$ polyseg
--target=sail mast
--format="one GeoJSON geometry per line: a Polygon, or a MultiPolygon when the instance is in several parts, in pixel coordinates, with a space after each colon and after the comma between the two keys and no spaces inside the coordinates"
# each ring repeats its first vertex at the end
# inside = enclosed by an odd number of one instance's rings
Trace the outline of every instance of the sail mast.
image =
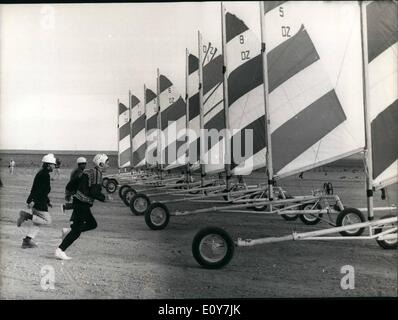
{"type": "Polygon", "coordinates": [[[268,181],[269,195],[269,199],[272,200],[273,198],[273,185],[274,179],[273,174],[272,151],[272,145],[270,127],[269,101],[268,88],[268,67],[266,47],[265,37],[264,30],[265,25],[264,22],[265,17],[264,2],[260,0],[260,14],[261,36],[261,50],[263,69],[263,87],[264,93],[265,115],[265,131],[267,142],[267,146],[266,157],[268,181]]]}
{"type": "Polygon", "coordinates": [[[186,132],[185,136],[186,146],[186,179],[189,185],[190,160],[189,162],[189,158],[190,156],[189,153],[189,137],[188,133],[189,127],[189,97],[188,86],[189,88],[188,79],[189,73],[188,66],[189,60],[188,62],[189,57],[189,53],[188,48],[186,48],[185,57],[186,66],[185,71],[185,92],[186,112],[186,132]]]}
{"type": "Polygon", "coordinates": [[[230,164],[231,158],[230,142],[229,121],[229,112],[228,89],[227,64],[226,39],[226,35],[225,14],[225,10],[223,2],[221,2],[221,8],[222,42],[223,68],[223,101],[225,117],[225,136],[224,140],[225,146],[225,154],[224,161],[226,161],[225,165],[226,179],[226,189],[229,190],[230,168],[231,168],[230,164]]]}
{"type": "Polygon", "coordinates": [[[363,69],[362,67],[363,79],[362,81],[363,85],[364,119],[365,121],[364,127],[365,131],[365,148],[364,152],[365,154],[366,188],[367,200],[368,216],[368,220],[373,220],[374,216],[373,207],[373,175],[372,152],[371,129],[370,117],[369,112],[369,90],[368,67],[368,54],[367,50],[368,46],[367,39],[367,25],[366,8],[364,3],[360,1],[359,4],[360,8],[360,12],[362,52],[362,59],[363,69]]]}
{"type": "Polygon", "coordinates": [[[160,100],[160,72],[158,67],[157,70],[157,113],[158,111],[157,120],[157,130],[158,134],[157,135],[158,139],[157,144],[157,158],[159,162],[158,163],[158,168],[160,171],[160,178],[162,181],[162,168],[163,170],[162,163],[162,156],[161,135],[161,121],[160,100]]]}
{"type": "Polygon", "coordinates": [[[117,99],[117,138],[118,154],[118,169],[120,173],[120,146],[119,142],[120,140],[119,123],[119,117],[120,119],[119,110],[119,99],[117,99]]]}
{"type": "Polygon", "coordinates": [[[145,120],[145,154],[145,166],[147,171],[148,169],[147,152],[147,145],[148,147],[147,138],[147,120],[146,113],[147,115],[146,108],[146,86],[144,83],[144,96],[143,100],[144,104],[145,120]]]}
{"type": "Polygon", "coordinates": [[[130,148],[130,164],[131,170],[133,167],[133,145],[132,138],[133,140],[132,131],[132,99],[131,90],[129,90],[129,121],[130,125],[129,126],[130,148]]]}
{"type": "Polygon", "coordinates": [[[203,75],[202,52],[202,36],[199,30],[198,33],[198,57],[199,63],[198,67],[199,85],[199,116],[200,138],[200,155],[199,160],[200,158],[201,180],[201,185],[203,188],[204,182],[205,170],[204,165],[204,161],[203,156],[205,152],[204,149],[205,143],[204,126],[203,103],[203,75]]]}

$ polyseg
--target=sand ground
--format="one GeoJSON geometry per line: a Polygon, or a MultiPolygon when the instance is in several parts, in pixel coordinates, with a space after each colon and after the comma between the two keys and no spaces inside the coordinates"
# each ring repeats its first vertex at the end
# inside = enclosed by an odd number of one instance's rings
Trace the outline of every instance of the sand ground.
{"type": "MultiPolygon", "coordinates": [[[[203,227],[211,225],[222,227],[234,237],[251,238],[286,235],[294,231],[307,231],[328,227],[324,222],[314,226],[305,226],[300,221],[286,222],[280,216],[254,213],[219,213],[212,212],[182,217],[172,217],[167,228],[161,231],[153,231],[148,228],[142,216],[134,216],[115,193],[112,200],[105,203],[96,202],[92,210],[98,222],[98,229],[83,234],[67,251],[73,260],[64,262],[54,259],[54,250],[60,244],[61,228],[68,226],[70,213],[62,215],[58,206],[63,202],[63,192],[70,170],[64,169],[60,179],[52,181],[51,199],[54,206],[50,211],[53,219],[52,225],[42,228],[36,240],[40,247],[33,249],[21,249],[21,242],[26,233],[28,222],[19,228],[15,224],[20,209],[24,207],[37,168],[17,168],[15,175],[10,176],[4,168],[1,175],[4,186],[0,191],[0,299],[99,299],[230,298],[314,297],[397,297],[398,250],[382,250],[374,240],[340,241],[293,241],[236,249],[232,261],[225,268],[218,270],[206,270],[199,266],[192,256],[191,249],[192,240],[197,231],[203,227]],[[353,266],[355,273],[355,289],[342,290],[341,280],[344,276],[340,269],[346,265],[353,266]],[[43,278],[53,269],[55,278],[54,288],[42,287],[43,278]]],[[[306,173],[303,180],[294,176],[279,183],[293,195],[307,194],[314,188],[320,188],[326,180],[333,183],[335,193],[339,194],[345,205],[353,207],[366,207],[364,176],[362,169],[329,168],[325,176],[325,171],[317,170],[306,173]]],[[[380,192],[375,195],[376,205],[383,206],[398,204],[398,186],[394,185],[387,190],[387,200],[380,200],[380,192]]],[[[215,203],[191,203],[186,201],[170,207],[181,209],[190,209],[212,205],[215,203]]],[[[251,184],[261,180],[263,173],[256,173],[246,180],[251,184]]],[[[376,218],[389,212],[377,212],[376,218]]]]}

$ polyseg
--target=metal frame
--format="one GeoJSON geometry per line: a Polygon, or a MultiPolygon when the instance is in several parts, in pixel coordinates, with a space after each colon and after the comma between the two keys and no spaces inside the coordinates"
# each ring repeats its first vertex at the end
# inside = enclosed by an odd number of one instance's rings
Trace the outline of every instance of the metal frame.
{"type": "MultiPolygon", "coordinates": [[[[368,240],[372,239],[381,240],[398,240],[397,225],[388,226],[387,230],[374,234],[374,229],[380,226],[388,224],[396,224],[398,221],[398,217],[382,218],[374,221],[374,211],[379,210],[396,210],[396,207],[384,207],[374,208],[373,204],[372,151],[370,121],[368,109],[369,93],[368,86],[367,53],[365,49],[367,47],[366,30],[366,12],[364,3],[359,1],[361,22],[361,31],[363,67],[363,86],[364,92],[363,96],[365,121],[365,159],[367,202],[367,208],[361,208],[362,211],[368,211],[368,221],[359,223],[354,223],[349,225],[334,227],[326,229],[300,233],[294,232],[290,235],[278,237],[271,237],[255,239],[244,239],[239,238],[234,244],[239,247],[244,247],[270,243],[281,242],[291,240],[368,240]],[[345,232],[351,230],[363,229],[368,228],[368,236],[345,236],[344,234],[340,236],[328,236],[332,234],[345,232]]],[[[327,213],[335,213],[339,211],[333,209],[307,210],[296,210],[297,206],[304,203],[313,203],[314,200],[319,201],[334,199],[340,209],[345,209],[337,195],[327,196],[313,194],[313,198],[307,197],[298,197],[292,199],[258,202],[258,204],[268,205],[270,213],[279,213],[286,212],[299,214],[308,213],[312,214],[327,213]],[[272,205],[283,204],[289,204],[281,209],[272,210],[272,205]]],[[[263,63],[266,62],[266,53],[263,33],[264,25],[264,4],[260,1],[260,11],[263,63]]],[[[268,96],[266,81],[264,81],[265,101],[267,105],[267,94],[268,96]]],[[[226,211],[226,206],[212,209],[220,211],[226,211]]],[[[267,71],[263,69],[264,79],[266,79],[267,71]]],[[[247,203],[234,206],[239,207],[247,206],[247,203]]],[[[272,179],[272,170],[269,175],[272,179]]]]}
{"type": "Polygon", "coordinates": [[[395,223],[398,221],[398,217],[391,217],[393,218],[388,218],[370,221],[344,226],[331,228],[327,229],[301,233],[293,232],[291,235],[279,237],[271,237],[255,239],[244,239],[238,238],[235,244],[239,247],[245,247],[269,243],[281,242],[291,240],[367,240],[371,239],[384,240],[392,240],[397,238],[397,234],[391,234],[397,231],[398,227],[392,227],[387,230],[377,234],[373,234],[373,229],[378,226],[384,225],[390,223],[395,223]],[[345,231],[354,230],[360,228],[369,228],[369,236],[345,236],[323,237],[326,235],[345,231]]]}

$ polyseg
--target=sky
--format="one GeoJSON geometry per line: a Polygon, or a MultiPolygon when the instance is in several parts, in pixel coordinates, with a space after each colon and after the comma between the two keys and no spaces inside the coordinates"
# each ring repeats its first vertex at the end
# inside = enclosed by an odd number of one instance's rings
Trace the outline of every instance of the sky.
{"type": "MultiPolygon", "coordinates": [[[[129,90],[142,101],[144,84],[155,92],[157,68],[175,84],[181,95],[185,96],[185,48],[197,55],[197,32],[202,31],[204,42],[209,41],[221,50],[221,17],[220,2],[170,2],[165,3],[61,4],[12,4],[0,5],[0,149],[55,150],[117,150],[117,99],[128,105],[129,90]]],[[[241,18],[260,38],[259,2],[224,2],[227,10],[241,18]]]]}

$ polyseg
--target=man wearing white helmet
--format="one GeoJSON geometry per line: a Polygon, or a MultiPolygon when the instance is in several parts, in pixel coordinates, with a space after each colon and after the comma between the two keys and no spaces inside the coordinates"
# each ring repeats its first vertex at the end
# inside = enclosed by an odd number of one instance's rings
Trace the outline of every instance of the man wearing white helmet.
{"type": "MultiPolygon", "coordinates": [[[[95,167],[91,169],[86,169],[78,181],[77,190],[73,198],[73,205],[74,209],[71,218],[71,229],[55,252],[55,257],[64,260],[72,259],[66,255],[65,251],[75,240],[79,238],[81,232],[92,230],[97,227],[97,223],[91,212],[91,208],[95,200],[96,199],[103,202],[105,201],[105,195],[101,192],[102,184],[102,173],[105,172],[108,165],[108,156],[104,154],[97,154],[93,159],[95,167]]],[[[72,180],[71,182],[68,184],[72,184],[72,180]]]]}
{"type": "Polygon", "coordinates": [[[23,210],[20,211],[18,220],[17,221],[17,226],[20,227],[23,222],[27,220],[32,220],[33,225],[31,226],[27,236],[23,239],[22,248],[33,248],[38,246],[31,240],[36,237],[39,231],[39,226],[51,224],[51,217],[48,211],[48,207],[52,207],[48,195],[51,191],[50,180],[50,172],[52,172],[56,163],[56,157],[52,154],[47,154],[42,159],[42,168],[35,176],[31,190],[26,202],[29,209],[32,209],[31,213],[23,210]]]}
{"type": "Polygon", "coordinates": [[[60,170],[61,162],[59,158],[56,158],[56,162],[54,172],[54,178],[52,180],[56,179],[55,178],[56,176],[58,180],[60,177],[60,170]]]}
{"type": "MultiPolygon", "coordinates": [[[[69,210],[73,209],[73,203],[69,202],[71,201],[71,197],[75,194],[77,186],[73,185],[77,183],[68,183],[65,190],[65,199],[68,203],[60,205],[63,213],[64,213],[65,210],[69,210]]],[[[71,172],[69,182],[71,182],[75,181],[81,177],[86,167],[87,162],[86,158],[82,157],[78,157],[76,163],[77,161],[77,168],[71,172]]]]}

